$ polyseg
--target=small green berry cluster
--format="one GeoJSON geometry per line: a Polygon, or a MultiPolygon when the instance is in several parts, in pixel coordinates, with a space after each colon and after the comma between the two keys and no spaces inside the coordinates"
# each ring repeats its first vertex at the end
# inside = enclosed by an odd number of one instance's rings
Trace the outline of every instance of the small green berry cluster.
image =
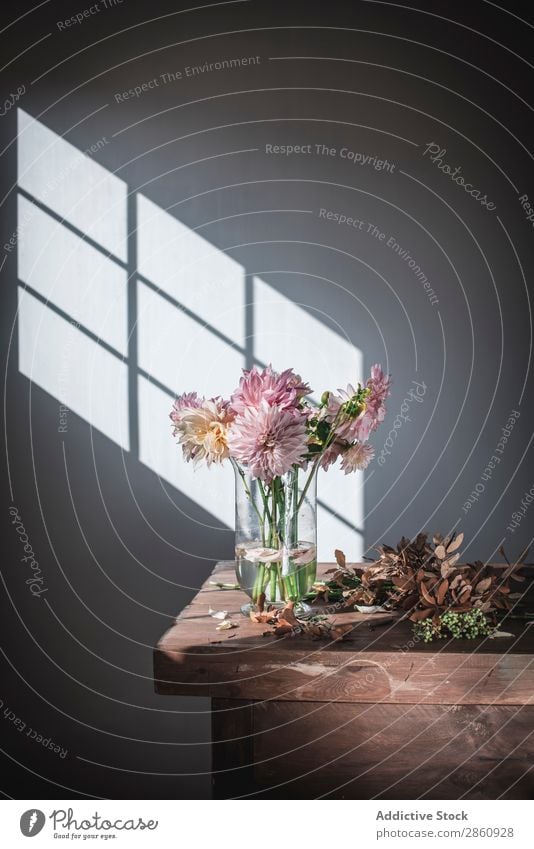
{"type": "Polygon", "coordinates": [[[450,611],[441,615],[438,622],[434,625],[432,616],[414,624],[414,634],[425,642],[430,642],[436,639],[454,638],[459,639],[472,639],[491,635],[492,627],[487,618],[479,609],[474,609],[460,613],[450,611]]]}

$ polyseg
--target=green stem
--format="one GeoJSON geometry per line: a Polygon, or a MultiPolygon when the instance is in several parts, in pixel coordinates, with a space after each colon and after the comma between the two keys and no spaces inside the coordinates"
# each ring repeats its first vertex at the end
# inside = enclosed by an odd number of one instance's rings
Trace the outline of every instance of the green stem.
{"type": "Polygon", "coordinates": [[[293,547],[298,546],[298,523],[299,509],[298,502],[299,498],[298,493],[298,477],[299,471],[297,466],[294,466],[294,472],[292,490],[292,497],[291,508],[293,512],[292,515],[292,543],[293,547]]]}
{"type": "Polygon", "coordinates": [[[301,508],[310,485],[317,468],[319,462],[322,455],[325,452],[323,451],[319,454],[318,454],[312,465],[309,475],[303,489],[295,511],[297,514],[301,508]]]}
{"type": "Polygon", "coordinates": [[[241,478],[246,494],[256,513],[258,517],[260,523],[260,527],[262,535],[262,543],[265,547],[265,536],[264,529],[265,517],[262,517],[258,509],[251,492],[246,482],[246,478],[244,473],[240,466],[232,460],[234,466],[237,470],[241,478]]]}
{"type": "Polygon", "coordinates": [[[263,591],[264,579],[265,567],[265,563],[259,563],[253,589],[253,602],[257,604],[260,596],[263,591]]]}
{"type": "Polygon", "coordinates": [[[263,488],[261,480],[258,477],[257,482],[258,488],[260,492],[264,506],[265,516],[271,525],[271,516],[269,510],[269,506],[267,496],[263,488]]]}
{"type": "Polygon", "coordinates": [[[336,435],[335,431],[341,417],[342,412],[342,408],[341,406],[338,412],[332,423],[329,435],[322,449],[316,456],[313,462],[311,470],[305,485],[302,491],[300,499],[297,508],[297,514],[300,509],[317,468],[318,464],[325,452],[335,440],[336,435]]]}
{"type": "Polygon", "coordinates": [[[272,505],[270,536],[270,544],[272,548],[278,548],[277,519],[277,483],[278,479],[274,478],[271,485],[272,505]]]}
{"type": "Polygon", "coordinates": [[[271,603],[276,601],[277,580],[279,567],[273,563],[270,569],[270,587],[269,594],[271,603]]]}

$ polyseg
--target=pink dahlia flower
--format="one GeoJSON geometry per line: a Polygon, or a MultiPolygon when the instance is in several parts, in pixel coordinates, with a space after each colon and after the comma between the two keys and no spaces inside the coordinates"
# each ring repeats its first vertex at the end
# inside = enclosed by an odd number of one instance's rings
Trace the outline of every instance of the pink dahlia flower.
{"type": "Polygon", "coordinates": [[[308,385],[302,382],[302,378],[290,368],[279,374],[270,365],[261,371],[256,368],[243,371],[243,376],[240,380],[239,386],[233,394],[230,402],[233,409],[239,415],[243,414],[247,408],[259,409],[262,402],[266,402],[269,407],[277,406],[280,410],[290,410],[300,416],[299,401],[311,391],[308,385]]]}
{"type": "Polygon", "coordinates": [[[347,474],[351,473],[355,471],[367,468],[374,456],[374,449],[371,445],[359,443],[356,443],[348,448],[346,452],[342,455],[341,465],[341,469],[347,474]]]}
{"type": "Polygon", "coordinates": [[[249,473],[269,484],[274,477],[286,474],[294,464],[300,464],[307,448],[306,419],[304,415],[296,416],[294,412],[277,406],[270,406],[266,400],[262,400],[257,408],[246,406],[243,413],[236,417],[229,432],[228,443],[231,456],[247,466],[249,473]]]}
{"type": "Polygon", "coordinates": [[[175,426],[173,434],[177,436],[177,426],[180,422],[182,411],[186,409],[200,407],[206,399],[200,398],[196,392],[191,392],[189,393],[184,393],[175,399],[170,415],[171,420],[175,426]]]}
{"type": "Polygon", "coordinates": [[[374,364],[371,369],[371,376],[368,380],[366,386],[371,391],[366,401],[366,410],[372,414],[374,421],[374,430],[384,420],[386,411],[385,402],[390,393],[390,386],[391,382],[390,377],[384,374],[382,367],[378,364],[374,364]]]}
{"type": "MultiPolygon", "coordinates": [[[[352,399],[356,393],[356,389],[349,383],[346,390],[338,389],[337,395],[333,392],[329,394],[326,416],[327,420],[331,423],[336,419],[341,407],[352,399]]],[[[350,418],[346,417],[337,423],[335,431],[337,437],[351,443],[357,438],[356,429],[356,418],[350,418]]]]}
{"type": "Polygon", "coordinates": [[[335,463],[340,455],[348,448],[347,443],[336,440],[323,452],[320,461],[320,465],[323,470],[327,471],[329,467],[335,463]]]}
{"type": "MultiPolygon", "coordinates": [[[[367,380],[366,387],[369,393],[365,400],[363,409],[357,417],[343,416],[336,426],[336,436],[349,442],[364,442],[368,440],[370,435],[384,419],[386,410],[385,401],[390,391],[390,378],[384,374],[380,365],[376,364],[371,367],[371,377],[367,380]]],[[[327,420],[333,422],[342,406],[348,402],[357,394],[353,386],[349,384],[346,390],[339,389],[338,394],[330,393],[327,409],[327,420]]]]}
{"type": "Polygon", "coordinates": [[[195,466],[202,461],[206,462],[209,467],[212,463],[221,463],[229,457],[228,440],[228,428],[234,417],[228,402],[219,397],[207,400],[198,398],[195,393],[191,393],[187,396],[181,396],[175,403],[171,416],[174,423],[174,433],[179,439],[184,457],[188,462],[192,460],[195,466]],[[189,404],[183,399],[189,399],[189,404]]]}

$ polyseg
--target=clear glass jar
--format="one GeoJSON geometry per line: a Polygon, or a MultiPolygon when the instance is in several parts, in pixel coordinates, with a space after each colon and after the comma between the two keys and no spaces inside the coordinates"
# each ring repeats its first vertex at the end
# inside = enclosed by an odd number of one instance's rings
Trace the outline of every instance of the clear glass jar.
{"type": "Polygon", "coordinates": [[[236,521],[235,550],[237,579],[241,588],[249,595],[254,605],[264,602],[273,604],[291,601],[299,602],[309,593],[316,578],[316,516],[317,482],[316,465],[308,464],[307,471],[295,466],[287,474],[275,478],[269,485],[251,476],[233,460],[236,482],[236,521]]]}

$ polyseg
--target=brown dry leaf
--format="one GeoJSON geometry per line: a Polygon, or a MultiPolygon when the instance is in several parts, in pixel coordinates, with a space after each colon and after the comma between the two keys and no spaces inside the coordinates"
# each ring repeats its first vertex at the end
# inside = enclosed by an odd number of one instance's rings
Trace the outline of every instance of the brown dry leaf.
{"type": "Polygon", "coordinates": [[[444,599],[449,587],[449,584],[447,580],[443,580],[438,589],[437,596],[437,600],[440,605],[443,603],[444,599]]]}
{"type": "Polygon", "coordinates": [[[409,595],[403,600],[401,605],[404,610],[408,610],[412,608],[417,604],[419,600],[419,595],[416,593],[414,593],[409,595]]]}
{"type": "Polygon", "coordinates": [[[342,571],[337,567],[327,570],[325,574],[332,574],[333,576],[332,581],[341,585],[346,574],[346,573],[342,571]]]}
{"type": "Polygon", "coordinates": [[[458,534],[454,540],[448,545],[447,550],[447,554],[450,554],[458,549],[461,545],[463,541],[464,537],[464,532],[458,534]]]}
{"type": "Polygon", "coordinates": [[[460,557],[460,553],[457,553],[450,557],[447,557],[447,559],[448,560],[444,561],[444,566],[445,564],[450,567],[454,566],[458,561],[460,557]]]}
{"type": "Polygon", "coordinates": [[[422,596],[424,601],[431,606],[435,606],[435,598],[431,594],[428,587],[426,586],[424,582],[420,582],[420,592],[422,596]]]}
{"type": "Polygon", "coordinates": [[[475,589],[477,594],[480,594],[485,592],[491,587],[492,583],[492,578],[488,577],[479,581],[476,585],[475,589]]]}
{"type": "Polygon", "coordinates": [[[470,596],[472,588],[468,584],[461,589],[458,595],[458,599],[460,604],[464,604],[470,596]]]}
{"type": "Polygon", "coordinates": [[[406,590],[410,589],[414,587],[414,580],[412,576],[397,576],[392,579],[394,586],[402,590],[406,590]]]}
{"type": "Polygon", "coordinates": [[[299,629],[301,625],[295,615],[294,610],[294,602],[289,601],[283,609],[277,612],[275,633],[278,635],[291,632],[295,629],[299,629]]]}
{"type": "Polygon", "coordinates": [[[346,567],[346,558],[344,552],[338,549],[336,549],[334,553],[338,566],[345,570],[346,567]]]}
{"type": "Polygon", "coordinates": [[[280,612],[280,616],[282,616],[287,619],[293,621],[296,625],[297,621],[294,610],[295,603],[292,601],[288,601],[285,606],[280,612]]]}
{"type": "Polygon", "coordinates": [[[443,544],[439,544],[435,549],[435,555],[438,559],[443,560],[446,558],[447,554],[446,550],[443,544]]]}
{"type": "Polygon", "coordinates": [[[350,624],[339,624],[341,625],[336,625],[330,629],[329,636],[335,641],[341,640],[347,638],[348,634],[352,632],[354,626],[350,624]]]}
{"type": "Polygon", "coordinates": [[[410,620],[416,622],[426,618],[433,614],[432,608],[428,608],[424,610],[417,610],[412,613],[409,617],[410,620]]]}
{"type": "Polygon", "coordinates": [[[263,623],[271,623],[275,621],[276,617],[276,610],[270,609],[260,611],[256,611],[251,609],[249,615],[251,621],[258,624],[263,623]]]}
{"type": "Polygon", "coordinates": [[[279,621],[274,629],[273,633],[277,636],[283,636],[287,634],[290,634],[294,632],[293,626],[292,626],[287,623],[283,621],[279,621]]]}

